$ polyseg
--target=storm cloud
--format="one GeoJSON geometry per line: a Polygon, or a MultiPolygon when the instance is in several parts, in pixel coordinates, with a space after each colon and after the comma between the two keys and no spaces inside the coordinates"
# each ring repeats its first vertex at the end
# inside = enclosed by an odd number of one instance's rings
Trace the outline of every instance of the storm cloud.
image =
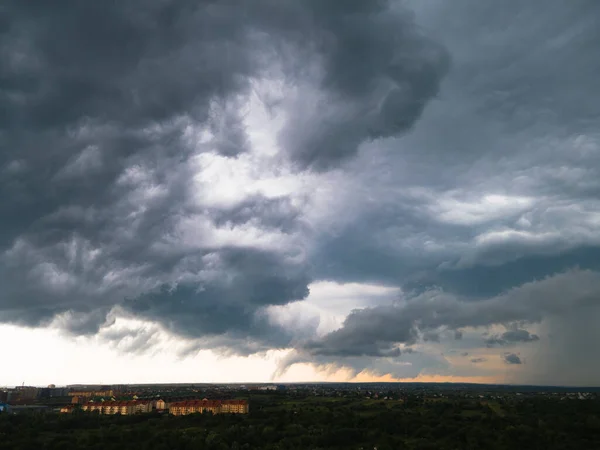
{"type": "Polygon", "coordinates": [[[511,345],[517,343],[534,342],[540,340],[538,335],[529,333],[529,331],[522,329],[514,329],[505,332],[500,335],[494,335],[487,338],[485,340],[486,345],[490,347],[495,346],[506,346],[511,345]]]}
{"type": "Polygon", "coordinates": [[[75,335],[95,336],[124,353],[148,352],[164,336],[183,342],[181,355],[191,357],[204,348],[225,356],[287,349],[279,371],[296,364],[403,378],[424,375],[515,377],[507,380],[566,384],[597,379],[598,350],[588,342],[600,312],[600,60],[598,56],[600,5],[595,1],[533,0],[529,2],[482,0],[293,0],[161,0],[96,3],[7,0],[0,5],[0,280],[0,322],[32,327],[55,327],[75,335]],[[120,327],[120,316],[141,321],[130,329],[120,327]]]}
{"type": "Polygon", "coordinates": [[[252,152],[244,120],[244,106],[259,82],[277,73],[290,89],[310,88],[315,104],[303,104],[304,94],[290,95],[283,107],[290,120],[280,133],[282,151],[295,167],[325,169],[356,153],[361,142],[405,133],[417,121],[428,101],[435,96],[449,60],[443,48],[420,33],[407,11],[385,2],[258,1],[241,5],[229,0],[196,2],[177,0],[84,5],[66,0],[51,6],[44,3],[3,2],[2,8],[0,90],[2,109],[0,124],[2,217],[0,279],[4,288],[0,303],[3,321],[42,326],[60,314],[62,326],[75,333],[95,333],[105,322],[106,314],[116,305],[140,316],[159,321],[175,332],[191,336],[235,334],[269,340],[274,345],[286,345],[289,339],[266,323],[259,310],[305,298],[311,279],[299,237],[307,232],[297,207],[289,197],[254,193],[230,203],[209,203],[210,184],[203,191],[196,181],[210,157],[234,161],[252,152]]]}
{"type": "MultiPolygon", "coordinates": [[[[395,305],[358,309],[349,314],[340,328],[306,345],[306,350],[317,355],[352,355],[353,348],[361,354],[386,357],[394,352],[398,344],[412,344],[428,333],[445,331],[468,327],[475,328],[507,323],[525,322],[532,323],[540,322],[544,317],[561,314],[570,310],[599,305],[600,299],[597,294],[600,287],[600,273],[588,271],[573,271],[523,285],[498,296],[486,299],[462,299],[438,290],[425,292],[395,305]]],[[[536,335],[531,335],[525,330],[506,331],[500,338],[489,338],[495,342],[510,343],[539,340],[536,335]]]]}

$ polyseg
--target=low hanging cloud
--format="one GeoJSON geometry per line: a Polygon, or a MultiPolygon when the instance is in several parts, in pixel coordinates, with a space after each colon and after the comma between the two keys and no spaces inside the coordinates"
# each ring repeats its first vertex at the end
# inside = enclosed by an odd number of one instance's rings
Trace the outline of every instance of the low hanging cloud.
{"type": "Polygon", "coordinates": [[[520,357],[516,354],[512,353],[508,353],[503,356],[503,359],[506,364],[513,365],[521,365],[522,361],[520,357]]]}
{"type": "Polygon", "coordinates": [[[488,347],[499,346],[506,346],[513,345],[518,343],[534,342],[540,340],[538,335],[529,333],[529,331],[522,329],[517,328],[505,332],[500,335],[494,335],[489,337],[485,339],[485,343],[488,347]]]}
{"type": "MultiPolygon", "coordinates": [[[[340,357],[365,355],[383,357],[399,354],[398,344],[412,345],[424,334],[468,327],[484,327],[506,323],[536,323],[549,316],[559,315],[566,311],[598,305],[599,299],[597,293],[600,288],[600,276],[599,272],[574,270],[538,281],[527,283],[498,296],[486,299],[464,299],[439,291],[428,291],[395,305],[355,310],[345,320],[341,328],[306,344],[304,349],[308,354],[340,357]]],[[[537,337],[524,330],[506,331],[501,337],[507,342],[536,341],[537,337]]]]}

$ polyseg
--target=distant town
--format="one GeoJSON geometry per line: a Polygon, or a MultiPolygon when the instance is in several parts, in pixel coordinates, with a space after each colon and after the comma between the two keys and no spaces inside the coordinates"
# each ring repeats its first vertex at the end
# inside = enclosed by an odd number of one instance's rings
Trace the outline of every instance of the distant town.
{"type": "Polygon", "coordinates": [[[230,393],[224,398],[215,398],[214,394],[223,392],[223,389],[197,390],[194,385],[176,386],[128,386],[124,385],[110,386],[71,386],[59,387],[52,385],[43,388],[23,385],[19,387],[0,389],[0,412],[16,414],[26,412],[54,412],[65,413],[86,412],[107,415],[127,415],[156,412],[177,415],[185,415],[197,413],[226,414],[247,414],[249,410],[248,400],[242,398],[233,398],[230,393]],[[202,397],[203,392],[211,398],[202,397]]]}
{"type": "Polygon", "coordinates": [[[149,413],[184,415],[199,413],[222,414],[248,414],[250,410],[250,398],[264,393],[293,398],[305,396],[351,398],[360,398],[390,402],[416,401],[421,403],[434,402],[443,399],[516,400],[534,397],[543,397],[561,400],[583,400],[600,398],[600,388],[587,388],[433,383],[308,383],[304,384],[163,384],[141,385],[73,385],[58,387],[52,384],[46,387],[22,386],[0,388],[0,413],[49,412],[68,414],[77,412],[107,415],[127,415],[149,413]]]}

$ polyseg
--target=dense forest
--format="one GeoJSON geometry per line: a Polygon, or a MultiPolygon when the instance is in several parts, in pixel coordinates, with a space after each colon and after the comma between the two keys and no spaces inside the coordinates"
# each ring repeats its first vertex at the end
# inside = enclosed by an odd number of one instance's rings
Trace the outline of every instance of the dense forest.
{"type": "Polygon", "coordinates": [[[600,449],[600,400],[560,400],[541,397],[489,400],[444,398],[426,402],[422,400],[390,401],[353,398],[331,398],[317,397],[291,398],[263,395],[250,398],[251,410],[249,415],[193,415],[181,417],[153,414],[130,416],[102,416],[80,412],[72,414],[0,414],[0,450],[69,450],[73,449],[124,450],[150,450],[303,449],[370,449],[386,450],[409,449],[431,450],[458,449],[572,449],[577,450],[600,449]]]}

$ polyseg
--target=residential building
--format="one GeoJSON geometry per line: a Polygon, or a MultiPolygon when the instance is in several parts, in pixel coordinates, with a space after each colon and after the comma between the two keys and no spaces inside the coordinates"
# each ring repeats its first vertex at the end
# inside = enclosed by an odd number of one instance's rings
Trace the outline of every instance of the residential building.
{"type": "Polygon", "coordinates": [[[249,412],[249,408],[248,404],[246,400],[228,400],[222,402],[221,409],[220,413],[229,413],[246,414],[249,412]]]}
{"type": "MultiPolygon", "coordinates": [[[[150,399],[146,400],[111,401],[95,402],[89,402],[79,405],[82,411],[91,412],[97,412],[104,415],[112,415],[116,414],[127,415],[142,413],[149,413],[155,410],[160,411],[168,410],[172,415],[184,415],[196,413],[204,413],[221,414],[225,413],[236,414],[247,414],[249,411],[249,406],[246,400],[187,400],[168,403],[163,399],[154,400],[150,399]]],[[[63,406],[60,410],[61,413],[72,413],[78,406],[73,404],[63,406]]]]}
{"type": "Polygon", "coordinates": [[[247,414],[249,411],[249,407],[246,400],[210,400],[205,399],[201,400],[191,400],[171,403],[169,406],[169,412],[174,415],[184,415],[196,413],[204,413],[209,412],[213,414],[229,413],[242,414],[247,414]]]}
{"type": "Polygon", "coordinates": [[[97,411],[101,414],[110,415],[114,414],[129,415],[139,413],[143,413],[152,412],[152,402],[131,400],[133,401],[118,401],[92,402],[81,405],[81,409],[84,411],[93,412],[97,411]]]}
{"type": "Polygon", "coordinates": [[[89,398],[94,397],[113,397],[115,394],[114,390],[110,389],[105,390],[93,391],[73,391],[68,393],[69,396],[74,397],[85,397],[89,398]]]}

